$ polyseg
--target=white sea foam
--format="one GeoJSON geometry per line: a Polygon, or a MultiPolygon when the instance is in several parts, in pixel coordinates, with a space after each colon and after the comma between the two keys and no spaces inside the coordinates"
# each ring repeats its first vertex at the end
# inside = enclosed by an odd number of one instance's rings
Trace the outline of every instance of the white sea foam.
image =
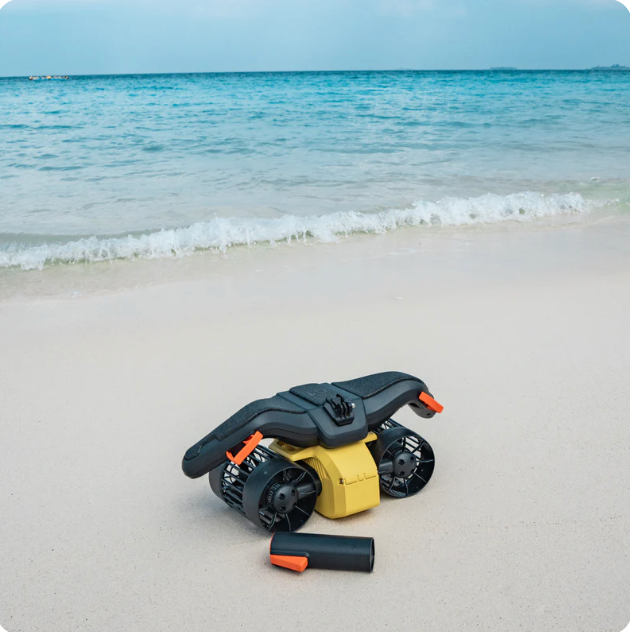
{"type": "Polygon", "coordinates": [[[406,209],[394,209],[372,214],[348,212],[302,217],[290,215],[279,218],[217,218],[182,228],[162,230],[148,234],[111,238],[89,237],[63,243],[48,243],[36,246],[10,245],[0,251],[0,267],[19,267],[26,270],[43,268],[45,264],[58,263],[97,262],[119,259],[180,257],[204,249],[224,251],[233,246],[310,239],[320,242],[333,242],[341,235],[347,236],[356,233],[383,233],[403,227],[426,225],[458,226],[509,221],[524,222],[539,218],[571,213],[585,213],[592,206],[577,193],[545,195],[531,191],[503,196],[489,194],[475,198],[445,198],[438,202],[421,201],[406,209]]]}

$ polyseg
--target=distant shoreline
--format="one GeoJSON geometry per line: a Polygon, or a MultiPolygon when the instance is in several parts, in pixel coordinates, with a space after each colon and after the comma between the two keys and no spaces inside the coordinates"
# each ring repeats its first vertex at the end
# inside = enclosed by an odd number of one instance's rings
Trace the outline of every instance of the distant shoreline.
{"type": "MultiPolygon", "coordinates": [[[[443,73],[459,73],[482,74],[496,72],[531,73],[559,73],[606,72],[630,72],[630,66],[615,64],[611,66],[599,66],[588,68],[547,69],[543,68],[537,69],[524,69],[513,67],[495,67],[480,69],[399,69],[361,70],[352,69],[344,70],[280,70],[258,71],[193,71],[171,72],[140,72],[118,73],[68,74],[50,75],[55,78],[62,77],[66,79],[124,77],[157,77],[164,76],[247,75],[294,74],[344,74],[348,73],[363,74],[371,74],[416,73],[420,74],[443,73]]],[[[8,75],[0,76],[0,80],[6,80],[15,79],[28,80],[32,77],[39,77],[46,80],[49,75],[8,75]]]]}
{"type": "Polygon", "coordinates": [[[617,64],[610,66],[599,66],[589,69],[595,71],[606,71],[621,72],[630,71],[630,67],[617,64]]]}

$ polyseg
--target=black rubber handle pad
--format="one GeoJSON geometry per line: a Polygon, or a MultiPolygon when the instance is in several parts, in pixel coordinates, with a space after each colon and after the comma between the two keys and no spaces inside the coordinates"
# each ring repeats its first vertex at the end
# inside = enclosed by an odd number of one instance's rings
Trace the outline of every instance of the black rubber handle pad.
{"type": "Polygon", "coordinates": [[[299,561],[306,559],[306,566],[312,568],[334,570],[372,572],[374,566],[375,552],[374,538],[368,537],[352,537],[280,532],[273,536],[270,547],[270,556],[273,564],[294,570],[304,570],[304,563],[299,567],[299,561]]]}

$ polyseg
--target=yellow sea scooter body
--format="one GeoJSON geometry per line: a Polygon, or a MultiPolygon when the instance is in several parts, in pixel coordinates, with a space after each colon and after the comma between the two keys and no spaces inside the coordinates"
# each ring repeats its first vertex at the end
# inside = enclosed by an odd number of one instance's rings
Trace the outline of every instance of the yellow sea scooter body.
{"type": "Polygon", "coordinates": [[[364,440],[342,447],[329,449],[319,445],[307,448],[297,448],[276,440],[270,446],[271,450],[292,462],[302,462],[316,471],[321,483],[321,492],[317,498],[315,510],[326,517],[336,519],[364,511],[380,504],[380,484],[377,466],[367,444],[376,440],[378,435],[370,432],[364,440]]]}

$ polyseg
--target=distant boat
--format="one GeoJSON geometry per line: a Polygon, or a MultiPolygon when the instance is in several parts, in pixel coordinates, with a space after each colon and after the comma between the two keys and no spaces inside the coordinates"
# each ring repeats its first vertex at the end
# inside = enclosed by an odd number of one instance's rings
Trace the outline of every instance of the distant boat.
{"type": "Polygon", "coordinates": [[[491,67],[490,70],[493,71],[516,71],[519,69],[515,67],[491,67]]]}
{"type": "Polygon", "coordinates": [[[70,78],[67,76],[29,76],[29,80],[33,81],[40,80],[67,80],[70,78]]]}
{"type": "Polygon", "coordinates": [[[615,65],[605,67],[599,66],[590,69],[590,70],[597,71],[630,71],[630,67],[617,64],[613,64],[615,65]]]}

